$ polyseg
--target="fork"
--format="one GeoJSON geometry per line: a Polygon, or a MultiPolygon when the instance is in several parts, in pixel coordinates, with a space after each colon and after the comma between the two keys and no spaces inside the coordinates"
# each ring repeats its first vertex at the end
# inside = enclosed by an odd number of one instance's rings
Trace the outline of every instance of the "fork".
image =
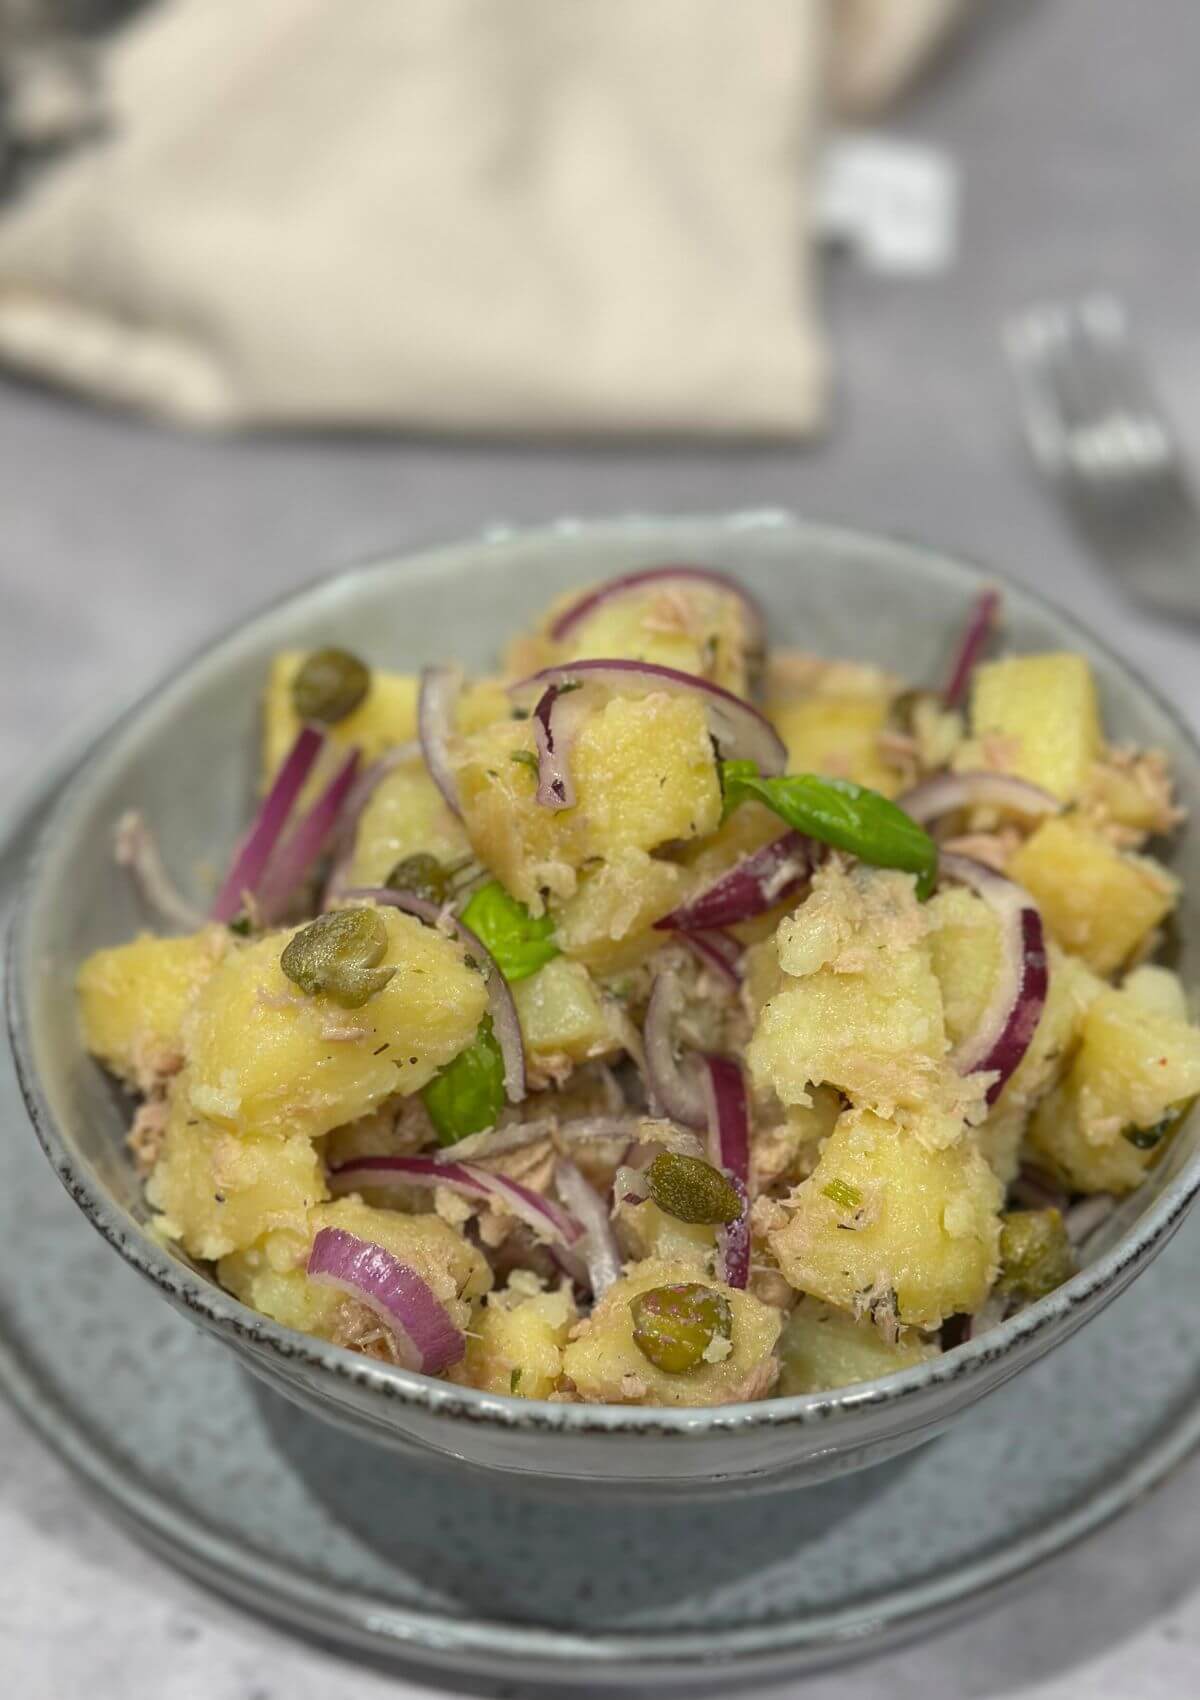
{"type": "Polygon", "coordinates": [[[1177,439],[1161,407],[1131,336],[1122,304],[1110,295],[1092,294],[1076,302],[1037,304],[1010,320],[1004,328],[1005,349],[1016,382],[1026,438],[1040,470],[1059,493],[1075,522],[1129,594],[1157,611],[1200,620],[1200,511],[1177,439]]]}

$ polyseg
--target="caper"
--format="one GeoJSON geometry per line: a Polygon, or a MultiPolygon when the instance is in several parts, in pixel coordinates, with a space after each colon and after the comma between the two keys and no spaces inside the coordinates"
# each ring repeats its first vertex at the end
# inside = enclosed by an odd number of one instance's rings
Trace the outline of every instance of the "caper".
{"type": "Polygon", "coordinates": [[[1009,1211],[1002,1215],[999,1248],[1001,1268],[997,1289],[998,1293],[1019,1295],[1031,1301],[1044,1297],[1076,1273],[1077,1263],[1060,1211],[1052,1209],[1009,1211]]]}
{"type": "Polygon", "coordinates": [[[677,1283],[646,1290],[635,1296],[630,1303],[634,1341],[643,1356],[658,1369],[670,1374],[681,1374],[700,1366],[715,1339],[732,1340],[732,1316],[730,1304],[723,1294],[700,1283],[677,1283]]]}
{"type": "Polygon", "coordinates": [[[451,872],[430,852],[417,852],[402,859],[393,867],[384,883],[389,889],[409,892],[439,906],[443,905],[451,893],[451,872]]]}
{"type": "Polygon", "coordinates": [[[364,702],[370,687],[370,672],[366,665],[352,653],[338,648],[325,648],[309,654],[292,680],[291,694],[294,710],[301,721],[315,721],[329,725],[345,719],[364,702]]]}
{"type": "Polygon", "coordinates": [[[649,1195],[661,1210],[681,1221],[696,1224],[730,1224],[742,1214],[742,1202],[736,1189],[721,1171],[702,1159],[664,1150],[658,1154],[648,1168],[645,1178],[649,1195]]]}
{"type": "Polygon", "coordinates": [[[1155,1149],[1172,1130],[1179,1118],[1179,1110],[1171,1110],[1156,1123],[1149,1127],[1143,1128],[1132,1125],[1123,1130],[1123,1136],[1136,1150],[1147,1151],[1155,1149]]]}
{"type": "Polygon", "coordinates": [[[344,908],[323,915],[296,933],[283,951],[279,962],[286,976],[309,995],[323,994],[345,1009],[358,1009],[392,980],[396,968],[379,966],[388,946],[388,934],[380,914],[372,908],[344,908]]]}

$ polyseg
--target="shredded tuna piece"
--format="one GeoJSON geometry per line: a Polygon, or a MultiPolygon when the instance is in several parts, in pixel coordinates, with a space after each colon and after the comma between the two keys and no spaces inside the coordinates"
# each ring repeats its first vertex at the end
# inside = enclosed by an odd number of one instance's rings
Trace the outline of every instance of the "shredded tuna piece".
{"type": "Polygon", "coordinates": [[[157,1163],[165,1137],[169,1111],[168,1103],[163,1097],[142,1103],[137,1109],[129,1132],[126,1138],[126,1144],[133,1157],[138,1176],[144,1179],[152,1172],[157,1163]]]}

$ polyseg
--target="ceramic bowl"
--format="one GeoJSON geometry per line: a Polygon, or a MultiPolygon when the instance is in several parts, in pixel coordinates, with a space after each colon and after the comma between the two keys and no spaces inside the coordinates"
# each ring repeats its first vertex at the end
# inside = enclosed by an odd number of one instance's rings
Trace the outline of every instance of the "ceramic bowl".
{"type": "MultiPolygon", "coordinates": [[[[889,666],[914,680],[937,679],[980,577],[973,568],[928,549],[770,515],[569,523],[527,532],[504,531],[342,574],[292,596],[239,626],[169,678],[111,728],[61,795],[39,845],[10,945],[9,1006],[14,1048],[31,1116],[48,1158],[82,1211],[119,1254],[256,1373],[303,1406],[402,1452],[431,1448],[483,1468],[521,1472],[549,1489],[712,1494],[821,1479],[889,1458],[932,1436],[975,1402],[1056,1346],[1122,1290],[1165,1245],[1200,1186],[1196,1118],[1191,1118],[1141,1192],[1124,1202],[1090,1251],[1088,1265],[1064,1287],[983,1337],[916,1368],[841,1391],[698,1411],[561,1405],[494,1396],[428,1379],[293,1332],[252,1312],[147,1233],[147,1213],[123,1144],[129,1108],[82,1049],[72,1001],[72,975],[87,952],[128,938],[146,919],[110,852],[112,824],[126,807],[139,806],[157,829],[168,864],[181,873],[222,862],[249,810],[257,750],[257,713],[267,659],[278,649],[339,642],[386,666],[412,671],[431,658],[454,657],[486,670],[504,638],[564,589],[648,563],[691,558],[736,572],[765,603],[776,640],[889,666]]],[[[1168,750],[1185,807],[1200,805],[1200,753],[1187,730],[1124,665],[1067,617],[1015,586],[1006,592],[1006,645],[1017,652],[1071,647],[1092,659],[1112,735],[1168,750]]],[[[1195,982],[1200,878],[1190,834],[1175,849],[1185,881],[1181,969],[1195,982]]]]}

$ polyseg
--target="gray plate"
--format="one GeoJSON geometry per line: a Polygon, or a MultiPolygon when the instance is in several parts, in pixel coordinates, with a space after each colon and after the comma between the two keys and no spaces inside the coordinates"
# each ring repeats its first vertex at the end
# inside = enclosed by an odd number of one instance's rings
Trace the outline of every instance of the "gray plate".
{"type": "MultiPolygon", "coordinates": [[[[713,1507],[590,1505],[583,1511],[445,1464],[416,1468],[304,1414],[243,1374],[226,1351],[168,1308],[85,1224],[41,1157],[5,1053],[0,1073],[0,1384],[35,1429],[159,1551],[213,1588],[288,1625],[387,1661],[526,1682],[705,1686],[756,1672],[807,1669],[881,1647],[952,1619],[1103,1523],[1156,1483],[1200,1440],[1200,1219],[1187,1223],[1154,1265],[1102,1317],[934,1443],[890,1465],[819,1487],[713,1507]]],[[[58,762],[0,836],[0,911],[4,911],[46,804],[71,764],[58,762]]]]}

